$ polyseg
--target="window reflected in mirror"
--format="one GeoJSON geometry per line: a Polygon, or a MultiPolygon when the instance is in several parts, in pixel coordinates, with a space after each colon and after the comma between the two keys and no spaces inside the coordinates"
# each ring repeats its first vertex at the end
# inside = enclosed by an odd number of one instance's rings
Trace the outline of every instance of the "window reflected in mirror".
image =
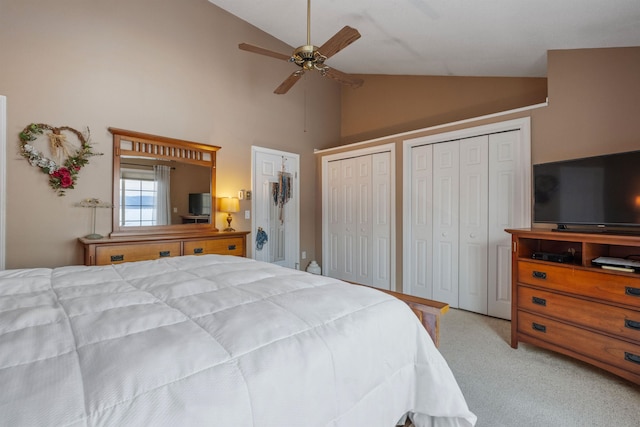
{"type": "Polygon", "coordinates": [[[211,214],[210,173],[208,167],[153,159],[130,158],[122,157],[120,167],[120,202],[119,225],[127,227],[144,226],[156,226],[195,223],[209,223],[211,214]]]}

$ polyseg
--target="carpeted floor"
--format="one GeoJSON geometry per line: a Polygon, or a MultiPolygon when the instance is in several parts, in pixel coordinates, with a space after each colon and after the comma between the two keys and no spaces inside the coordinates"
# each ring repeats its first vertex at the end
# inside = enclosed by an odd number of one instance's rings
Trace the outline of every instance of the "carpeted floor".
{"type": "Polygon", "coordinates": [[[640,387],[599,369],[573,359],[526,344],[520,344],[517,350],[510,348],[510,322],[451,308],[442,318],[440,350],[449,364],[471,409],[478,417],[477,427],[606,427],[640,427],[640,387]]]}

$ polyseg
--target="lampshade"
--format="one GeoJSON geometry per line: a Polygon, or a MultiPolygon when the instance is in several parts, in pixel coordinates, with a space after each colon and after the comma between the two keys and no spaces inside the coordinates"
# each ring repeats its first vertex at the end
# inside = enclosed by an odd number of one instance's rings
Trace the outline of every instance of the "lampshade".
{"type": "Polygon", "coordinates": [[[239,203],[239,199],[234,197],[226,197],[220,199],[220,211],[223,212],[234,213],[239,211],[240,207],[239,203]]]}

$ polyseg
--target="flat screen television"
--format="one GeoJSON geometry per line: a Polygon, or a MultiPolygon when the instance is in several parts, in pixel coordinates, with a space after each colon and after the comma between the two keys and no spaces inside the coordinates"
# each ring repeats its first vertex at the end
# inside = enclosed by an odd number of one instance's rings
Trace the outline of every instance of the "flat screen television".
{"type": "Polygon", "coordinates": [[[210,193],[189,193],[189,214],[200,216],[205,215],[211,215],[211,197],[210,193]]]}
{"type": "MultiPolygon", "coordinates": [[[[568,225],[591,226],[586,228],[600,228],[603,232],[608,227],[638,227],[636,232],[640,232],[640,151],[627,152],[533,165],[534,193],[534,223],[554,223],[558,225],[557,229],[571,231],[568,225]]],[[[613,228],[612,232],[620,231],[613,228]]]]}

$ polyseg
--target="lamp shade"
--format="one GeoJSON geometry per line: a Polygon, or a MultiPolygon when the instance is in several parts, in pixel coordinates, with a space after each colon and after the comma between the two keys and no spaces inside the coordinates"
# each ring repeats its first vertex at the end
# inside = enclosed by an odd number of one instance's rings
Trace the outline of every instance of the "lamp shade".
{"type": "Polygon", "coordinates": [[[238,212],[240,208],[239,203],[239,199],[230,197],[220,198],[220,211],[223,212],[233,213],[238,212]]]}

